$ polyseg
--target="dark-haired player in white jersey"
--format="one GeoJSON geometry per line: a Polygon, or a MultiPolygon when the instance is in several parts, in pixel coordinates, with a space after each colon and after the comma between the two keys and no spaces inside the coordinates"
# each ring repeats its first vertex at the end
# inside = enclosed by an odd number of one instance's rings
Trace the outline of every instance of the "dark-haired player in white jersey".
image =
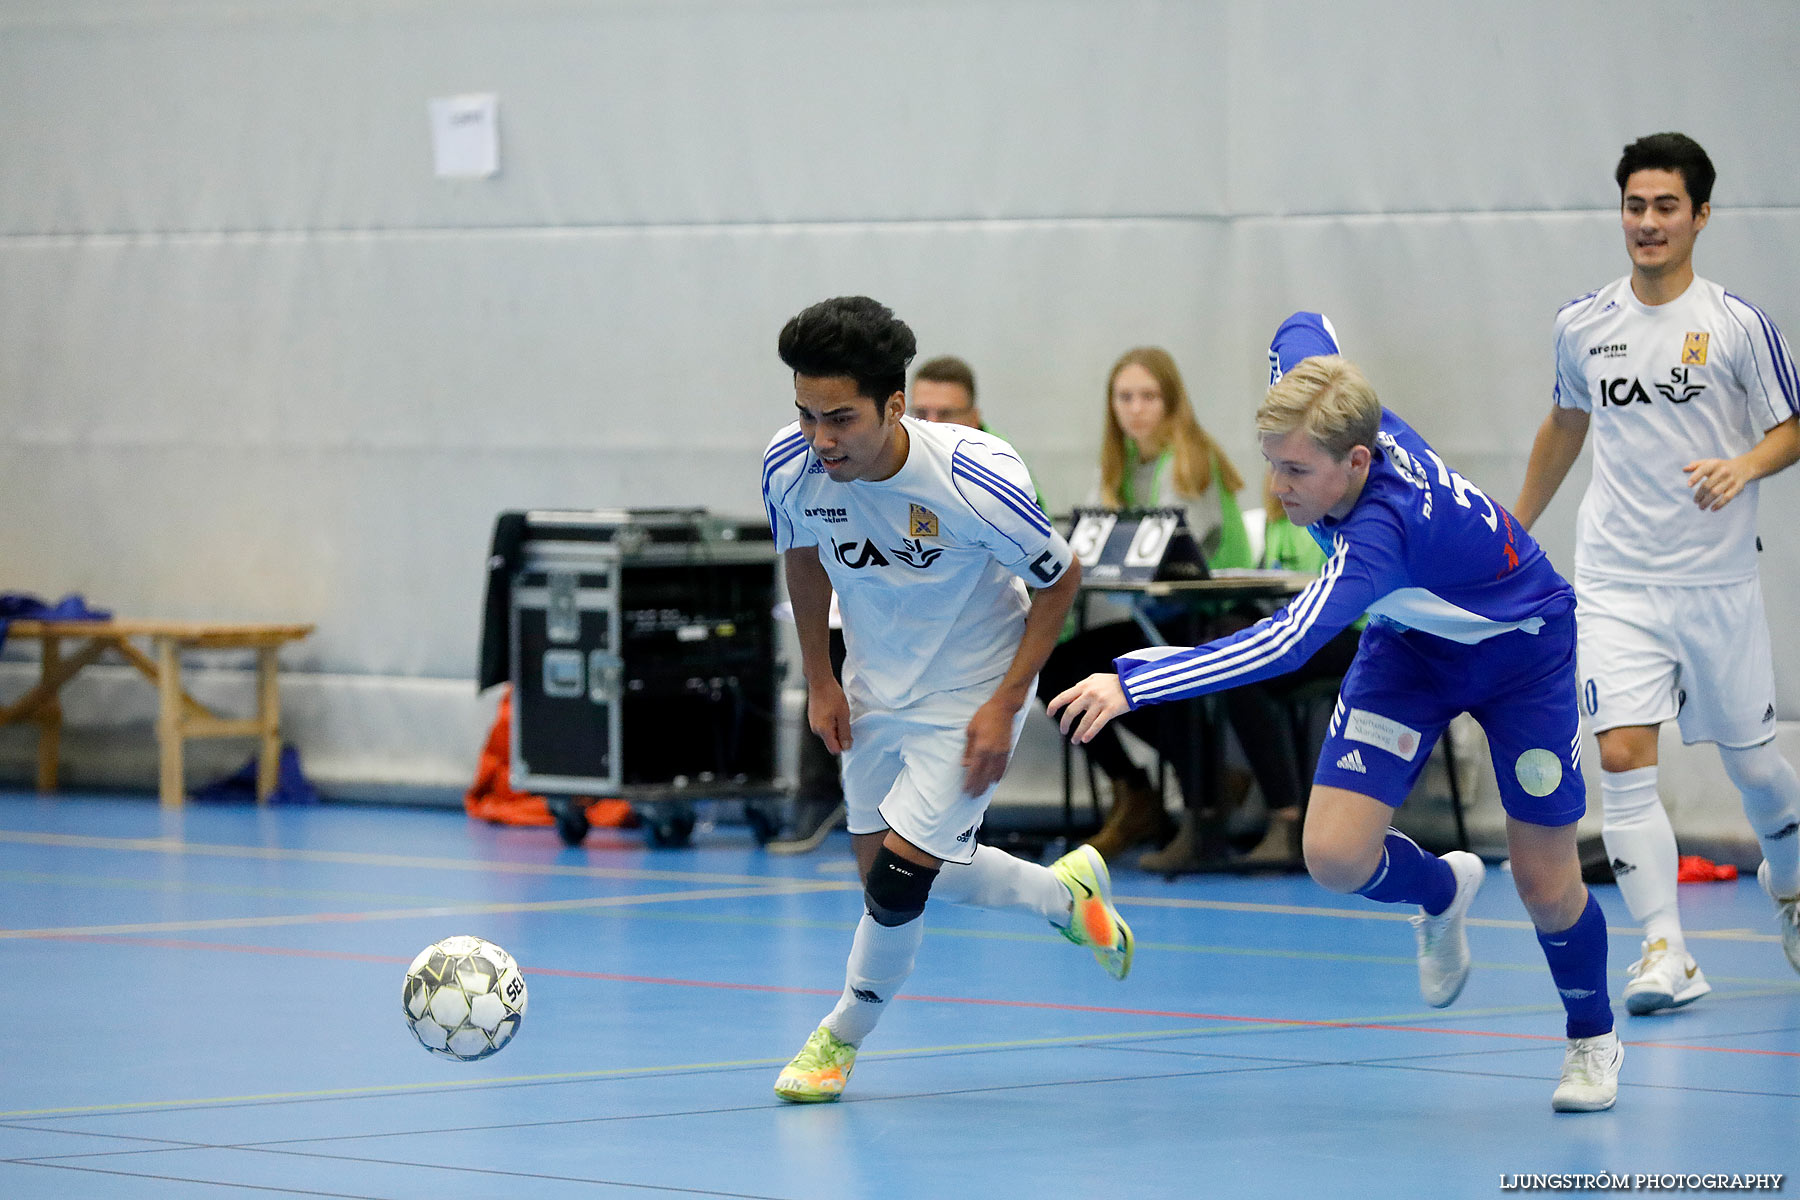
{"type": "Polygon", "coordinates": [[[978,843],[979,826],[1019,735],[1037,675],[1059,634],[1078,586],[1080,567],[1036,503],[1030,474],[1007,442],[977,429],[905,418],[905,370],[915,351],[914,334],[889,309],[866,297],[840,297],[805,308],[782,330],[777,349],[793,375],[798,420],[776,435],[765,454],[761,485],[777,549],[782,550],[809,692],[808,723],[842,761],[847,822],[866,892],[839,1002],[775,1081],[777,1095],[796,1103],[839,1098],[861,1044],[913,969],[928,898],[1036,913],[1094,956],[1112,976],[1124,979],[1134,954],[1130,930],[1111,905],[1107,867],[1086,845],[1047,868],[978,843]],[[827,613],[834,589],[841,609],[846,654],[841,687],[829,662],[827,613]]]}
{"type": "Polygon", "coordinates": [[[1779,330],[1763,311],[1693,272],[1694,241],[1709,220],[1714,168],[1701,146],[1680,133],[1659,133],[1627,145],[1615,172],[1631,273],[1562,307],[1556,318],[1554,406],[1537,435],[1515,512],[1528,528],[1545,509],[1592,430],[1595,448],[1592,480],[1581,504],[1575,565],[1582,702],[1597,733],[1602,766],[1603,836],[1623,898],[1644,930],[1643,951],[1624,993],[1628,1011],[1641,1015],[1681,1007],[1712,990],[1686,946],[1677,908],[1678,857],[1674,832],[1657,793],[1658,727],[1673,717],[1686,743],[1715,742],[1765,856],[1757,877],[1775,903],[1786,957],[1800,972],[1800,780],[1773,744],[1776,717],[1771,645],[1757,570],[1757,481],[1800,460],[1800,373],[1779,330]]]}

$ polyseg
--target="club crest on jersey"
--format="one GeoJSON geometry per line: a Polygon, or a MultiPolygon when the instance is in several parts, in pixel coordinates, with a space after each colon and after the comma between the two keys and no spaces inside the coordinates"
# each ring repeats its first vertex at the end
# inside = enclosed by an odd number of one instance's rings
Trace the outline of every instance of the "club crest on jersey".
{"type": "Polygon", "coordinates": [[[1680,359],[1683,366],[1706,366],[1709,338],[1709,332],[1686,332],[1680,359]]]}
{"type": "Polygon", "coordinates": [[[933,511],[913,502],[910,506],[909,521],[909,537],[914,539],[939,536],[939,518],[933,511]]]}

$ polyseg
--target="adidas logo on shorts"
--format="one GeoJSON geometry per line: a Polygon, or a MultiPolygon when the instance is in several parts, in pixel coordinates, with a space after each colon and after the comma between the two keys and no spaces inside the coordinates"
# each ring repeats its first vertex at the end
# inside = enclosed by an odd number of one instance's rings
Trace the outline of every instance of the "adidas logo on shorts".
{"type": "Polygon", "coordinates": [[[1366,769],[1363,763],[1358,749],[1353,749],[1338,759],[1335,765],[1340,769],[1366,774],[1366,769]]]}

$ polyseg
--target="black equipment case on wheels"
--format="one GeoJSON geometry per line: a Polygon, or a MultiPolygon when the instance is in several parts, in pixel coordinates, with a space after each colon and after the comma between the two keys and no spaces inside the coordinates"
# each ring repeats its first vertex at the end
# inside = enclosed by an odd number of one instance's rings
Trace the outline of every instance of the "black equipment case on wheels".
{"type": "Polygon", "coordinates": [[[742,800],[752,832],[765,841],[776,823],[757,803],[777,795],[778,675],[772,609],[775,598],[775,554],[767,525],[712,518],[703,509],[537,510],[500,515],[491,565],[483,682],[490,673],[494,621],[502,610],[494,588],[505,588],[506,670],[514,688],[510,754],[513,787],[550,796],[564,841],[578,842],[587,831],[582,805],[557,799],[578,796],[625,796],[646,819],[652,844],[680,844],[692,832],[695,799],[742,800]]]}

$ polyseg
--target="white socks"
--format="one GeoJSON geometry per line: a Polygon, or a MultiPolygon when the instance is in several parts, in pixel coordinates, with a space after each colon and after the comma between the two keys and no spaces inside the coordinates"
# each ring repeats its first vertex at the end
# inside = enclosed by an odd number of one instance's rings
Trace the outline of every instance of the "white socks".
{"type": "Polygon", "coordinates": [[[1685,941],[1680,924],[1677,902],[1678,852],[1672,827],[1657,792],[1658,767],[1650,766],[1624,772],[1602,772],[1603,838],[1622,896],[1633,918],[1643,926],[1645,941],[1666,940],[1670,952],[1685,952],[1685,941]]]}
{"type": "Polygon", "coordinates": [[[1800,777],[1771,742],[1744,749],[1720,747],[1721,761],[1728,775],[1741,794],[1745,813],[1762,847],[1776,896],[1790,896],[1800,893],[1800,777]]]}
{"type": "Polygon", "coordinates": [[[1018,908],[1037,914],[1058,927],[1067,926],[1071,918],[1072,899],[1069,891],[1049,868],[1020,859],[992,846],[978,844],[973,862],[966,864],[944,863],[933,885],[931,899],[990,909],[1018,908]]]}
{"type": "Polygon", "coordinates": [[[895,927],[881,925],[865,912],[857,926],[846,970],[846,986],[836,1007],[823,1023],[839,1039],[857,1047],[874,1028],[888,1004],[912,972],[924,932],[923,916],[895,927]]]}
{"type": "MultiPolygon", "coordinates": [[[[846,970],[846,985],[837,1005],[824,1023],[838,1039],[856,1046],[874,1029],[887,1005],[911,974],[925,928],[923,917],[893,928],[881,925],[865,912],[857,926],[846,970]]],[[[979,844],[971,864],[944,863],[933,882],[930,899],[993,909],[1021,908],[1063,928],[1071,920],[1072,902],[1070,892],[1049,868],[1020,859],[994,847],[979,844]]]]}

